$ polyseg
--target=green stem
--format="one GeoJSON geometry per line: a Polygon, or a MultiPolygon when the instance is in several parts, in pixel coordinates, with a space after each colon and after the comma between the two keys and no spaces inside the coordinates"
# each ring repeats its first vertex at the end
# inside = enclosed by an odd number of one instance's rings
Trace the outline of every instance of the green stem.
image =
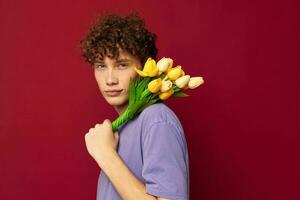
{"type": "Polygon", "coordinates": [[[177,85],[173,83],[172,88],[174,91],[175,92],[182,90],[176,86],[177,85]]]}
{"type": "Polygon", "coordinates": [[[138,115],[138,111],[144,106],[142,103],[146,99],[150,98],[150,97],[152,94],[147,88],[141,95],[139,99],[134,103],[133,104],[129,104],[124,112],[116,119],[112,122],[112,128],[113,132],[117,131],[121,125],[127,122],[136,116],[137,113],[138,115]]]}
{"type": "Polygon", "coordinates": [[[146,89],[142,94],[140,98],[141,99],[143,99],[149,95],[152,94],[149,90],[150,89],[146,89]]]}
{"type": "Polygon", "coordinates": [[[116,132],[121,125],[129,121],[130,120],[129,113],[129,105],[124,112],[116,119],[112,122],[112,128],[113,132],[116,132]]]}

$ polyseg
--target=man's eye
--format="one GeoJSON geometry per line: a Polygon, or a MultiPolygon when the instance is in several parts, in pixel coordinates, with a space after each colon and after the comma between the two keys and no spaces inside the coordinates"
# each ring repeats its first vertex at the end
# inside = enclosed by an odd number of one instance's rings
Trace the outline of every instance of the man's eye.
{"type": "Polygon", "coordinates": [[[126,63],[120,63],[119,66],[119,68],[125,68],[129,65],[126,63]]]}
{"type": "Polygon", "coordinates": [[[107,66],[99,64],[94,66],[97,67],[95,68],[102,69],[106,67],[107,66]]]}

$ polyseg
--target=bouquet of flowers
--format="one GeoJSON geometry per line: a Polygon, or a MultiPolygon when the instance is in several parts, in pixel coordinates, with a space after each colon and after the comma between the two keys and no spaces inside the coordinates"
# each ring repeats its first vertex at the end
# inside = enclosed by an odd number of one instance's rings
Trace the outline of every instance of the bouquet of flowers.
{"type": "Polygon", "coordinates": [[[165,100],[172,96],[177,97],[182,97],[189,96],[182,90],[189,89],[194,89],[204,83],[203,77],[192,77],[189,75],[185,75],[185,73],[180,65],[173,67],[173,60],[170,58],[166,58],[164,57],[157,62],[153,58],[149,57],[146,62],[142,71],[136,68],[135,67],[135,71],[140,75],[134,80],[130,80],[129,104],[128,104],[127,108],[117,119],[112,122],[112,126],[113,132],[117,131],[120,126],[125,123],[132,119],[145,109],[147,107],[157,102],[165,100]]]}

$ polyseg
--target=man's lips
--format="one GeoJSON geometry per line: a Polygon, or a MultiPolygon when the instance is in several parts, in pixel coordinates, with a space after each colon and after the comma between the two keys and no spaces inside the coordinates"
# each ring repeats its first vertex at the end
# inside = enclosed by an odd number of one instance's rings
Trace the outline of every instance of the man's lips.
{"type": "Polygon", "coordinates": [[[124,90],[106,90],[104,92],[109,96],[113,96],[111,97],[116,96],[117,96],[124,90]]]}

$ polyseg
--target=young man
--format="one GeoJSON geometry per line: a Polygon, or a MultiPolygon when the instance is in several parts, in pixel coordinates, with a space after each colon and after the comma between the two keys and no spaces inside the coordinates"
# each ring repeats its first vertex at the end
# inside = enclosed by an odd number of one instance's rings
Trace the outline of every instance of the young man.
{"type": "MultiPolygon", "coordinates": [[[[102,124],[97,124],[85,134],[85,140],[88,152],[95,160],[101,169],[98,181],[97,200],[152,200],[156,199],[189,200],[189,173],[188,150],[184,132],[180,122],[173,111],[163,103],[157,103],[147,108],[135,118],[120,127],[119,132],[113,133],[110,120],[106,119],[102,124]]],[[[101,93],[107,102],[120,114],[126,109],[128,103],[130,79],[136,78],[137,74],[134,69],[136,67],[141,69],[148,57],[156,58],[157,50],[155,45],[156,35],[148,31],[144,26],[144,20],[137,15],[133,14],[125,17],[110,15],[102,18],[93,25],[86,37],[81,42],[84,57],[94,68],[94,74],[101,93]]]]}

